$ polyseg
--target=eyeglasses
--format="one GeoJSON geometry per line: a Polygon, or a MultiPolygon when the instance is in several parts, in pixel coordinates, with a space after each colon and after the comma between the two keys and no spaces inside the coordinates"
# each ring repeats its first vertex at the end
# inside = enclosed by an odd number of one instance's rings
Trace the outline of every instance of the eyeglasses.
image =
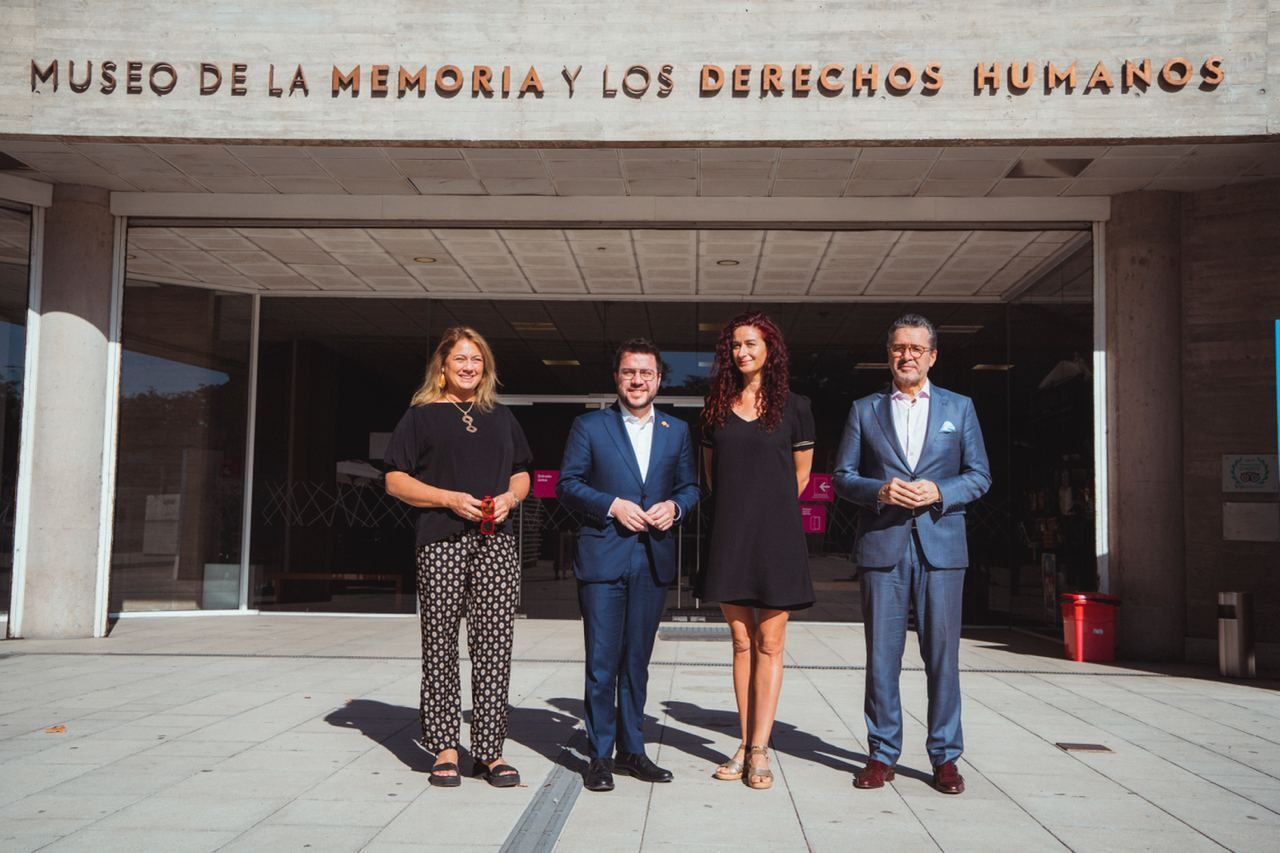
{"type": "Polygon", "coordinates": [[[656,371],[652,369],[644,369],[622,368],[618,372],[622,378],[629,381],[638,378],[645,382],[652,382],[658,375],[656,371]]]}
{"type": "Polygon", "coordinates": [[[900,357],[908,354],[913,358],[921,358],[925,353],[933,351],[933,347],[928,347],[912,344],[896,344],[888,347],[888,351],[895,356],[900,357]]]}
{"type": "Polygon", "coordinates": [[[495,516],[496,512],[496,507],[494,499],[490,496],[485,496],[482,500],[480,506],[482,517],[479,528],[480,533],[486,535],[494,535],[496,528],[495,516]]]}

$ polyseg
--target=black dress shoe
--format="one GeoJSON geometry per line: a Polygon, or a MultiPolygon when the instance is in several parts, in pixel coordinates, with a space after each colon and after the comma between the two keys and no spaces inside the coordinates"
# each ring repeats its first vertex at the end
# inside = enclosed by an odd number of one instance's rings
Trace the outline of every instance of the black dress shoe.
{"type": "Polygon", "coordinates": [[[589,791],[600,792],[605,792],[614,790],[613,769],[613,763],[610,759],[592,758],[588,766],[584,780],[584,788],[589,791]]]}
{"type": "Polygon", "coordinates": [[[657,783],[663,783],[672,781],[673,775],[670,771],[659,766],[642,753],[637,754],[619,753],[615,756],[614,767],[616,772],[630,775],[644,782],[657,783]]]}

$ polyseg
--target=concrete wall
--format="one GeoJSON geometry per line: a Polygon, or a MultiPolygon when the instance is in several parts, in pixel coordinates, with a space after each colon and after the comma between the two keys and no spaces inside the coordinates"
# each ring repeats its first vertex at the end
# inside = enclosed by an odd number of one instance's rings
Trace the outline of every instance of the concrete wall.
{"type": "Polygon", "coordinates": [[[99,546],[103,437],[106,420],[107,371],[114,223],[107,207],[107,190],[59,184],[46,217],[34,439],[27,452],[31,464],[30,523],[26,549],[26,576],[21,635],[30,638],[92,637],[96,618],[95,597],[99,546]]]}
{"type": "Polygon", "coordinates": [[[1216,592],[1240,589],[1253,592],[1259,642],[1280,644],[1280,542],[1226,541],[1223,534],[1223,503],[1262,501],[1274,504],[1280,495],[1224,494],[1222,487],[1223,454],[1275,454],[1277,440],[1274,323],[1280,316],[1280,180],[1185,195],[1182,204],[1182,359],[1183,441],[1187,632],[1190,639],[1216,641],[1216,592]]]}
{"type": "Polygon", "coordinates": [[[1111,488],[1111,591],[1123,600],[1119,638],[1123,656],[1147,660],[1180,659],[1184,651],[1184,574],[1182,524],[1182,392],[1180,364],[1181,198],[1176,193],[1133,193],[1115,197],[1105,239],[1107,302],[1106,308],[1111,488]]]}
{"type": "Polygon", "coordinates": [[[1277,438],[1274,324],[1280,314],[1280,180],[1189,194],[1135,193],[1115,197],[1106,233],[1106,254],[1112,542],[1111,558],[1112,590],[1124,600],[1119,635],[1123,655],[1140,659],[1216,659],[1216,593],[1230,589],[1253,592],[1260,661],[1280,663],[1280,541],[1228,541],[1223,528],[1224,502],[1280,502],[1277,494],[1228,494],[1222,488],[1224,454],[1275,454],[1277,438]]]}
{"type": "Polygon", "coordinates": [[[139,0],[11,0],[0,7],[0,133],[150,139],[452,141],[456,140],[651,142],[1014,140],[1242,137],[1275,134],[1280,127],[1275,65],[1280,61],[1280,0],[1235,0],[1229,4],[1171,0],[1120,4],[1098,0],[1056,6],[1003,0],[813,3],[802,0],[706,0],[695,5],[643,0],[627,4],[498,2],[454,5],[391,0],[372,6],[335,0],[278,0],[267,5],[239,0],[181,4],[139,0]],[[1122,91],[1123,62],[1151,59],[1156,71],[1176,56],[1190,60],[1192,80],[1175,91],[1158,83],[1122,91]],[[447,63],[466,72],[463,91],[443,98],[429,82],[425,97],[396,97],[397,70],[427,67],[429,81],[447,63]],[[813,76],[829,62],[845,65],[843,93],[793,95],[792,76],[796,64],[810,64],[813,76]],[[734,65],[751,65],[749,92],[733,97],[730,83],[715,97],[700,96],[700,69],[710,62],[731,73],[734,65]],[[929,96],[922,80],[899,96],[884,81],[893,63],[910,63],[919,76],[931,61],[940,64],[941,89],[929,96]],[[472,68],[489,65],[496,81],[510,65],[512,94],[471,97],[472,68]],[[333,65],[362,68],[362,94],[330,97],[333,65]],[[1075,91],[1045,91],[1046,65],[1077,64],[1075,91]],[[622,75],[635,63],[649,67],[652,87],[641,97],[629,97],[621,87],[622,75]],[[171,93],[158,96],[149,85],[152,64],[171,62],[179,80],[171,93]],[[878,89],[854,95],[850,79],[857,65],[878,65],[878,89]],[[224,81],[216,94],[199,95],[201,62],[218,64],[224,81]],[[766,62],[781,66],[784,93],[761,95],[761,69],[766,62]],[[1221,57],[1225,80],[1211,91],[1201,85],[1200,67],[1210,57],[1221,57]],[[976,87],[975,68],[1000,62],[1004,76],[998,89],[976,87]],[[32,92],[31,61],[43,68],[58,59],[61,84],[41,83],[32,92]],[[1009,87],[1008,64],[1033,66],[1034,83],[1020,92],[1009,87]],[[389,65],[392,89],[387,97],[373,97],[371,75],[377,64],[389,65]],[[546,95],[515,96],[530,65],[538,71],[546,95]],[[109,95],[100,91],[102,62],[116,62],[117,88],[109,95]],[[94,81],[82,94],[70,90],[70,61],[80,82],[93,61],[94,81]],[[301,64],[310,94],[288,94],[290,76],[301,64]],[[1113,88],[1087,85],[1099,61],[1114,80],[1113,88]],[[142,62],[138,94],[127,93],[127,64],[142,62]],[[657,73],[671,64],[671,95],[659,98],[657,73]],[[244,63],[245,95],[233,95],[233,63],[244,63]],[[561,71],[578,69],[572,97],[561,71]],[[280,97],[270,96],[268,75],[273,64],[280,97]]]}

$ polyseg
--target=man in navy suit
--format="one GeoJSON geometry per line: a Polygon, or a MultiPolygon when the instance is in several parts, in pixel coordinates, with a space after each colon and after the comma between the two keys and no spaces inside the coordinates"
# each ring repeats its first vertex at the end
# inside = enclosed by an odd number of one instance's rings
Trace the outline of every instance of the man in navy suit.
{"type": "Polygon", "coordinates": [[[869,754],[867,766],[854,775],[856,788],[878,788],[894,778],[894,767],[901,753],[903,729],[899,682],[909,607],[914,604],[919,643],[926,670],[928,698],[928,753],[933,769],[933,786],[942,793],[962,794],[965,783],[955,764],[963,750],[958,662],[964,570],[968,565],[965,506],[983,495],[991,485],[990,466],[972,400],[930,384],[927,374],[937,359],[937,333],[927,318],[907,313],[889,328],[887,345],[892,384],[887,390],[856,400],[850,412],[837,457],[834,482],[838,495],[859,505],[855,560],[859,568],[867,657],[865,704],[869,754]]]}
{"type": "Polygon", "coordinates": [[[583,786],[592,791],[612,791],[614,771],[650,782],[670,782],[673,775],[650,760],[645,753],[643,727],[649,663],[668,588],[678,575],[675,524],[692,512],[699,498],[692,444],[687,424],[653,407],[661,380],[662,361],[659,350],[645,338],[624,342],[614,357],[614,374],[619,399],[610,407],[577,417],[567,441],[556,493],[563,504],[585,517],[576,540],[574,566],[584,624],[586,661],[585,720],[591,755],[583,786]]]}

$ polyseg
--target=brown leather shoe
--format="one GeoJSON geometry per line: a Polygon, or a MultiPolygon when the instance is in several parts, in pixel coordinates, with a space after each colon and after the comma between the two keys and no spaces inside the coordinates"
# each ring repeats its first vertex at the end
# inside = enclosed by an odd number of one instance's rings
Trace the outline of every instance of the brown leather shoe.
{"type": "Polygon", "coordinates": [[[965,789],[963,776],[958,771],[953,761],[949,761],[934,768],[932,784],[935,789],[945,794],[961,794],[965,789]]]}
{"type": "Polygon", "coordinates": [[[882,788],[887,781],[893,781],[895,777],[895,768],[872,758],[863,769],[855,773],[853,783],[856,788],[865,789],[882,788]]]}

